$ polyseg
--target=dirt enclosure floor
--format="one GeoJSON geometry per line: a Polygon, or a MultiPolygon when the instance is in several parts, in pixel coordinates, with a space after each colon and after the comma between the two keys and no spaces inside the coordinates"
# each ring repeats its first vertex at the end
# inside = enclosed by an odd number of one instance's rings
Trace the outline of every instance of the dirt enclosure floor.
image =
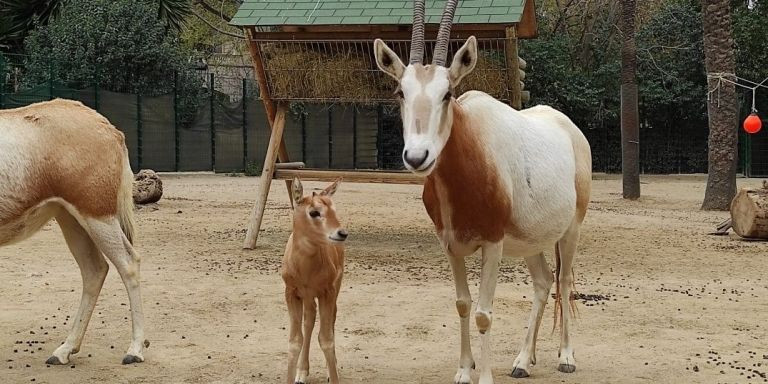
{"type": "MultiPolygon", "coordinates": [[[[112,267],[81,350],[67,366],[46,367],[45,360],[65,338],[80,298],[80,274],[56,224],[50,224],[29,240],[0,250],[0,383],[282,383],[287,353],[287,316],[278,268],[290,226],[289,206],[284,183],[274,182],[257,251],[240,250],[258,179],[220,175],[164,175],[165,196],[156,206],[139,209],[137,250],[143,256],[142,277],[147,337],[150,341],[145,363],[122,367],[120,362],[129,343],[130,327],[127,294],[112,267]]],[[[497,383],[729,383],[764,382],[768,367],[768,244],[707,235],[728,213],[698,211],[706,180],[701,176],[643,177],[643,198],[636,202],[622,201],[618,177],[598,176],[575,264],[580,316],[573,329],[577,368],[574,374],[557,373],[558,333],[551,334],[553,301],[549,302],[539,337],[537,363],[530,379],[518,380],[508,376],[524,335],[533,291],[522,259],[504,259],[494,309],[492,370],[497,383]]],[[[347,269],[339,303],[336,343],[342,383],[450,383],[454,376],[459,356],[458,321],[451,273],[420,200],[421,186],[362,184],[343,184],[336,196],[339,214],[351,234],[347,244],[347,269]]],[[[325,383],[324,359],[316,341],[312,342],[310,382],[325,383]]],[[[477,298],[478,256],[468,259],[473,296],[477,298]]],[[[472,323],[473,353],[479,354],[479,337],[472,323]]],[[[326,184],[305,181],[305,193],[326,184]]],[[[759,180],[741,180],[740,185],[759,185],[759,180]]]]}

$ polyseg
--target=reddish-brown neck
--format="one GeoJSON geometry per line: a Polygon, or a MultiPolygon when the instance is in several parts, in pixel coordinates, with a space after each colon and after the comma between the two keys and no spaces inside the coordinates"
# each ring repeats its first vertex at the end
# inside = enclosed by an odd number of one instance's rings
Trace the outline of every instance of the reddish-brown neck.
{"type": "Polygon", "coordinates": [[[454,101],[451,105],[453,116],[453,123],[450,136],[437,161],[436,167],[425,183],[423,201],[431,218],[440,232],[448,225],[454,231],[456,239],[463,242],[471,240],[499,241],[504,237],[505,229],[511,222],[510,201],[499,178],[495,165],[490,160],[482,141],[472,130],[460,105],[454,101]],[[444,223],[441,213],[443,209],[448,209],[450,223],[444,223]],[[438,195],[437,187],[442,189],[438,195]]]}

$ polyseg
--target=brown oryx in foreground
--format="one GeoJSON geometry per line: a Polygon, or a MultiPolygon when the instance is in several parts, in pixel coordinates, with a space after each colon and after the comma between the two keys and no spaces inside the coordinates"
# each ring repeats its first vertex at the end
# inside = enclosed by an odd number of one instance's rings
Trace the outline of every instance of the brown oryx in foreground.
{"type": "Polygon", "coordinates": [[[132,174],[123,135],[102,116],[79,102],[60,100],[54,100],[16,109],[0,111],[0,245],[21,241],[31,236],[53,218],[59,223],[67,244],[81,271],[83,286],[82,298],[69,335],[48,360],[47,364],[68,364],[71,355],[78,352],[108,270],[107,257],[117,269],[128,291],[133,324],[132,341],[123,360],[124,364],[142,362],[145,345],[139,281],[139,257],[132,248],[133,228],[132,174]]]}
{"type": "Polygon", "coordinates": [[[464,258],[479,249],[482,253],[482,268],[478,302],[474,315],[481,339],[481,352],[478,366],[480,384],[492,383],[490,337],[492,322],[492,306],[500,261],[504,253],[524,258],[532,277],[535,292],[527,333],[521,350],[513,364],[512,377],[527,377],[535,363],[535,347],[537,334],[552,283],[556,281],[556,305],[561,317],[561,339],[558,370],[572,373],[575,369],[574,350],[569,336],[572,312],[571,294],[573,283],[572,267],[581,225],[589,202],[591,175],[591,156],[589,144],[579,129],[563,114],[549,107],[540,106],[518,111],[482,92],[468,91],[456,99],[453,92],[462,79],[472,71],[478,59],[478,43],[472,36],[455,54],[450,66],[445,67],[452,20],[457,0],[449,0],[443,13],[432,64],[422,65],[424,45],[424,0],[415,3],[410,63],[406,66],[382,40],[375,40],[375,57],[380,69],[398,81],[396,93],[400,103],[404,140],[403,160],[408,170],[426,177],[423,193],[423,201],[452,267],[457,293],[456,307],[461,320],[461,347],[459,367],[454,379],[456,383],[471,383],[470,374],[475,364],[470,348],[469,319],[472,302],[468,286],[464,258]],[[543,251],[555,249],[556,272],[554,277],[547,264],[543,251]]]}
{"type": "Polygon", "coordinates": [[[303,188],[299,179],[295,178],[292,185],[292,197],[294,201],[293,222],[293,231],[288,239],[282,265],[282,275],[285,285],[285,297],[290,319],[289,330],[289,359],[285,383],[307,383],[309,368],[309,349],[317,311],[319,306],[320,322],[319,343],[325,357],[329,374],[328,379],[331,384],[338,384],[334,329],[337,311],[336,301],[340,290],[344,267],[344,250],[343,243],[349,235],[337,220],[335,207],[331,198],[338,188],[339,179],[317,195],[314,191],[311,196],[303,196],[303,188]]]}

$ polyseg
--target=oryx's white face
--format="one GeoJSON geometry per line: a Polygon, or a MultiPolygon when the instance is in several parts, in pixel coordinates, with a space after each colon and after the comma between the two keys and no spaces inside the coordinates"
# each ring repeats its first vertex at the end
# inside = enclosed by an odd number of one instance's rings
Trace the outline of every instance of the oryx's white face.
{"type": "Polygon", "coordinates": [[[415,173],[428,175],[434,168],[437,160],[450,135],[453,122],[452,106],[453,100],[453,91],[464,76],[471,72],[477,62],[477,43],[475,37],[470,37],[464,45],[456,54],[449,68],[439,65],[423,65],[418,63],[405,66],[395,53],[387,47],[383,41],[377,39],[374,44],[376,60],[380,69],[397,80],[399,84],[395,93],[400,103],[404,140],[403,160],[406,168],[415,173]]]}

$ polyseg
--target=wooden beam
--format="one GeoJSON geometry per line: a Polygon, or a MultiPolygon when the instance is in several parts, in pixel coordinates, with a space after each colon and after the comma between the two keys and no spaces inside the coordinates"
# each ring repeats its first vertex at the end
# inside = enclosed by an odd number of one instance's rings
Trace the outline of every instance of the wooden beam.
{"type": "Polygon", "coordinates": [[[305,168],[305,163],[303,162],[289,162],[285,163],[277,163],[275,166],[276,169],[298,169],[305,168]]]}
{"type": "Polygon", "coordinates": [[[516,30],[514,26],[510,27],[507,27],[505,33],[506,37],[505,46],[506,44],[505,54],[506,52],[507,87],[509,94],[510,102],[510,106],[518,110],[522,108],[521,93],[520,62],[518,52],[518,42],[516,30]]]}
{"type": "MultiPolygon", "coordinates": [[[[372,41],[376,38],[380,38],[384,40],[410,40],[411,34],[410,29],[388,28],[383,27],[379,30],[373,28],[369,31],[362,31],[348,30],[338,27],[322,31],[315,30],[318,26],[313,28],[296,26],[284,26],[282,31],[270,32],[253,32],[252,38],[256,40],[353,40],[368,39],[372,41]]],[[[478,39],[487,38],[503,38],[506,25],[494,24],[484,26],[480,25],[470,28],[459,28],[451,31],[451,39],[465,39],[473,35],[478,39]]],[[[426,31],[427,36],[435,36],[437,29],[432,30],[428,27],[426,31]]]]}
{"type": "MultiPolygon", "coordinates": [[[[276,110],[275,103],[272,98],[270,93],[267,79],[259,43],[254,40],[253,35],[255,31],[253,27],[244,28],[246,37],[248,38],[247,43],[251,56],[259,88],[260,96],[264,105],[270,129],[273,129],[276,115],[276,110]]],[[[290,162],[285,142],[281,139],[279,143],[278,154],[277,156],[280,162],[290,162]]],[[[292,180],[285,181],[291,206],[293,207],[293,201],[291,198],[291,190],[292,180]]]]}
{"type": "Polygon", "coordinates": [[[258,237],[275,168],[277,157],[278,149],[282,140],[285,123],[285,107],[281,103],[278,107],[273,125],[266,157],[260,180],[257,197],[251,212],[246,236],[243,247],[246,249],[251,249],[255,248],[258,237]]]}
{"type": "Polygon", "coordinates": [[[522,16],[520,21],[517,26],[517,34],[519,39],[530,39],[538,37],[538,31],[535,10],[535,0],[526,0],[522,16]]]}
{"type": "MultiPolygon", "coordinates": [[[[276,109],[275,103],[272,98],[269,89],[266,73],[263,62],[259,43],[254,41],[252,37],[253,33],[253,28],[246,28],[246,33],[249,38],[248,43],[249,50],[251,54],[254,68],[260,92],[260,97],[264,104],[270,126],[274,124],[276,109]]],[[[286,146],[284,142],[281,142],[278,154],[278,157],[281,162],[288,162],[288,155],[286,146]]]]}
{"type": "Polygon", "coordinates": [[[331,181],[341,177],[346,182],[369,183],[413,184],[423,184],[425,177],[416,175],[410,172],[382,171],[349,171],[327,170],[305,169],[276,169],[274,176],[275,179],[292,179],[298,176],[301,180],[320,181],[331,181]]]}

